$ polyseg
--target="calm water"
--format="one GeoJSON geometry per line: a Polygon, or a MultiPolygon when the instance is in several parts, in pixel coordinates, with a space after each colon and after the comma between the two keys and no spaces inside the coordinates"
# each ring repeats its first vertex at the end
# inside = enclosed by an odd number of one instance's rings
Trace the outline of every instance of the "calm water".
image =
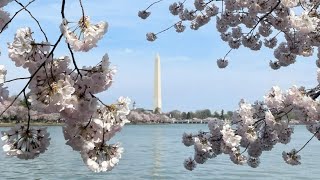
{"type": "MultiPolygon", "coordinates": [[[[121,142],[125,150],[123,157],[116,168],[110,172],[96,174],[89,171],[83,163],[81,157],[77,152],[73,152],[70,147],[65,145],[64,139],[62,134],[61,127],[52,127],[48,128],[51,135],[51,144],[47,152],[36,159],[26,161],[8,157],[2,152],[0,154],[0,160],[1,164],[0,173],[0,179],[42,179],[46,180],[55,179],[117,179],[133,180],[138,179],[212,179],[277,179],[320,179],[320,171],[318,168],[320,165],[320,143],[315,139],[301,152],[302,160],[302,165],[298,166],[291,166],[286,164],[282,159],[281,154],[283,150],[291,150],[292,147],[299,148],[312,136],[301,126],[296,128],[293,137],[293,142],[286,146],[278,144],[272,152],[265,152],[262,156],[260,167],[255,169],[247,166],[239,166],[232,163],[226,155],[222,155],[210,160],[205,164],[198,166],[194,171],[190,172],[184,169],[183,164],[183,160],[193,154],[193,147],[184,147],[181,141],[181,136],[183,132],[196,132],[200,129],[206,130],[206,125],[200,124],[182,124],[178,125],[141,125],[137,126],[131,125],[126,126],[115,139],[121,142]]],[[[0,128],[1,131],[7,128],[0,128]]]]}

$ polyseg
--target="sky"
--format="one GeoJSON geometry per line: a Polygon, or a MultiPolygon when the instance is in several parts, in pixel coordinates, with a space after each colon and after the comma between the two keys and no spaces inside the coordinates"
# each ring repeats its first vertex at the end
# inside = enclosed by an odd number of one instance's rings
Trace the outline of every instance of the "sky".
{"type": "MultiPolygon", "coordinates": [[[[152,0],[132,0],[128,1],[110,0],[84,0],[85,14],[89,16],[93,22],[107,21],[109,25],[108,31],[97,47],[86,53],[76,53],[75,55],[78,66],[84,66],[94,65],[99,62],[104,54],[108,52],[111,63],[118,70],[112,86],[106,91],[98,95],[105,103],[111,103],[121,96],[126,96],[136,103],[137,107],[153,109],[153,89],[155,56],[158,52],[161,58],[162,88],[162,110],[166,112],[177,109],[181,111],[193,111],[203,109],[218,110],[236,110],[241,98],[253,103],[256,100],[263,100],[263,96],[270,90],[272,86],[278,85],[284,90],[294,85],[309,87],[313,87],[317,84],[316,73],[315,56],[308,58],[298,58],[297,63],[275,71],[268,66],[269,61],[274,59],[272,50],[264,48],[260,51],[254,51],[244,48],[232,51],[227,57],[230,65],[224,69],[219,69],[216,64],[216,60],[223,57],[230,49],[227,44],[220,39],[220,34],[216,31],[214,19],[205,26],[196,31],[188,29],[183,33],[177,33],[172,29],[160,34],[155,42],[147,42],[145,34],[149,32],[158,32],[174,24],[179,19],[170,14],[168,8],[172,0],[163,1],[150,9],[152,14],[146,21],[137,17],[138,11],[148,7],[152,0]]],[[[15,67],[13,62],[8,58],[7,43],[12,42],[16,29],[20,27],[31,27],[34,32],[34,38],[39,42],[44,40],[35,23],[28,14],[22,11],[16,17],[7,30],[0,35],[0,64],[5,65],[8,71],[7,79],[29,76],[24,69],[15,67]]],[[[60,33],[59,26],[61,22],[60,10],[61,6],[58,0],[53,1],[37,0],[28,8],[39,21],[49,36],[49,41],[54,43],[60,33]]],[[[66,8],[66,19],[76,22],[81,18],[81,11],[78,1],[67,1],[66,8]]],[[[8,84],[11,94],[17,94],[22,88],[26,81],[18,81],[8,84]]],[[[63,42],[56,51],[55,56],[70,55],[63,42]]],[[[21,8],[13,2],[3,9],[13,14],[21,8]]],[[[25,4],[29,1],[20,0],[25,4]]]]}

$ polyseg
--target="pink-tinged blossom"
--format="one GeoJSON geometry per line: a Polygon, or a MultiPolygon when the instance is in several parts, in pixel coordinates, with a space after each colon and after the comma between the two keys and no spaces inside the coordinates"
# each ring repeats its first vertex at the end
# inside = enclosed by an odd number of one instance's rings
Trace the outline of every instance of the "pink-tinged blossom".
{"type": "Polygon", "coordinates": [[[275,70],[280,69],[281,66],[278,61],[274,61],[274,62],[270,60],[269,65],[271,68],[271,69],[275,70]]]}
{"type": "Polygon", "coordinates": [[[282,156],[284,160],[287,164],[294,165],[299,165],[301,164],[300,159],[301,161],[301,156],[296,153],[298,152],[294,149],[293,149],[289,152],[287,152],[283,151],[282,156]]]}
{"type": "Polygon", "coordinates": [[[182,24],[182,21],[180,21],[174,25],[174,27],[176,30],[176,32],[180,33],[184,31],[186,28],[186,26],[182,24]]]}
{"type": "Polygon", "coordinates": [[[184,161],[184,166],[187,170],[191,171],[195,169],[196,165],[196,164],[195,160],[190,157],[184,161]]]}
{"type": "Polygon", "coordinates": [[[152,12],[148,12],[145,10],[140,11],[138,12],[138,16],[142,19],[145,19],[149,17],[151,13],[152,12]]]}
{"type": "Polygon", "coordinates": [[[204,0],[194,0],[194,5],[196,9],[200,11],[204,10],[204,9],[206,6],[206,4],[204,0]]]}
{"type": "Polygon", "coordinates": [[[2,134],[2,138],[1,138],[4,142],[3,150],[5,151],[8,156],[15,156],[19,158],[19,159],[23,159],[27,160],[29,159],[33,159],[46,151],[50,143],[49,133],[46,130],[46,128],[36,128],[38,129],[28,127],[27,125],[17,125],[11,129],[7,131],[3,131],[2,134]]]}
{"type": "Polygon", "coordinates": [[[10,58],[14,61],[16,66],[18,67],[23,66],[23,68],[27,68],[31,74],[38,68],[40,64],[47,60],[48,61],[53,57],[47,57],[48,53],[49,53],[50,47],[48,42],[42,42],[36,45],[32,36],[32,32],[30,28],[26,27],[27,28],[22,28],[18,29],[15,35],[14,40],[12,43],[8,43],[8,47],[9,57],[10,58]]]}
{"type": "Polygon", "coordinates": [[[190,134],[184,133],[182,139],[182,141],[185,146],[189,146],[194,145],[194,141],[195,141],[193,136],[190,132],[190,134]]]}
{"type": "Polygon", "coordinates": [[[218,59],[217,62],[218,67],[222,69],[223,68],[227,67],[228,65],[228,60],[224,59],[218,59]]]}
{"type": "Polygon", "coordinates": [[[249,157],[247,161],[247,163],[250,167],[255,168],[257,168],[258,167],[260,163],[260,159],[257,157],[249,157]]]}
{"type": "Polygon", "coordinates": [[[69,24],[70,24],[65,18],[63,21],[60,27],[61,32],[62,32],[66,39],[66,42],[70,44],[71,48],[76,51],[81,51],[86,52],[93,48],[97,46],[98,41],[101,40],[104,35],[107,31],[108,27],[108,23],[106,22],[100,22],[97,24],[91,24],[90,19],[88,16],[84,16],[86,17],[81,17],[79,21],[78,22],[78,27],[80,30],[80,35],[76,34],[74,30],[70,29],[69,24]]]}
{"type": "Polygon", "coordinates": [[[290,15],[291,21],[291,25],[294,26],[292,27],[298,29],[300,32],[305,33],[309,33],[316,30],[317,25],[318,27],[319,19],[316,17],[311,17],[308,12],[304,11],[300,16],[295,15],[293,11],[291,11],[291,17],[290,15]]]}
{"type": "Polygon", "coordinates": [[[96,146],[91,150],[90,151],[81,153],[83,160],[90,170],[96,172],[103,172],[112,170],[118,163],[121,156],[123,152],[123,148],[118,145],[120,144],[107,145],[103,143],[101,144],[99,143],[94,145],[96,146]]]}
{"type": "Polygon", "coordinates": [[[223,127],[222,131],[221,129],[221,134],[223,135],[222,139],[223,138],[225,144],[232,149],[234,149],[234,148],[239,146],[240,145],[241,137],[242,136],[236,135],[235,135],[234,131],[229,124],[225,124],[223,127]]]}
{"type": "Polygon", "coordinates": [[[169,6],[169,10],[172,15],[177,15],[182,12],[183,12],[184,7],[182,3],[181,2],[177,3],[175,2],[169,6]]]}
{"type": "Polygon", "coordinates": [[[155,41],[157,38],[156,34],[155,34],[151,32],[149,33],[147,33],[146,36],[147,40],[150,41],[155,41]]]}
{"type": "Polygon", "coordinates": [[[268,107],[281,108],[284,106],[284,97],[281,90],[278,86],[273,86],[272,88],[266,96],[264,96],[264,101],[268,107]]]}
{"type": "Polygon", "coordinates": [[[235,153],[231,153],[230,156],[230,160],[234,163],[238,165],[242,165],[247,162],[247,158],[243,155],[242,155],[238,152],[233,152],[235,153]]]}
{"type": "Polygon", "coordinates": [[[205,11],[207,16],[211,17],[212,16],[216,16],[219,12],[219,8],[214,4],[213,4],[206,6],[206,7],[205,11]]]}

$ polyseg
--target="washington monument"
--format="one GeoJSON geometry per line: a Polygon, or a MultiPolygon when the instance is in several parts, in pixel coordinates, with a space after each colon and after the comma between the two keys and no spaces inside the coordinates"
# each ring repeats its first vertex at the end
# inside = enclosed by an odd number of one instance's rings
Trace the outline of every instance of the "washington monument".
{"type": "Polygon", "coordinates": [[[160,58],[159,54],[156,55],[155,64],[155,68],[154,85],[154,112],[157,113],[161,113],[162,105],[161,87],[161,73],[160,62],[160,58]]]}
{"type": "Polygon", "coordinates": [[[0,84],[5,82],[6,81],[6,77],[7,71],[5,68],[5,66],[1,65],[0,66],[0,84]]]}

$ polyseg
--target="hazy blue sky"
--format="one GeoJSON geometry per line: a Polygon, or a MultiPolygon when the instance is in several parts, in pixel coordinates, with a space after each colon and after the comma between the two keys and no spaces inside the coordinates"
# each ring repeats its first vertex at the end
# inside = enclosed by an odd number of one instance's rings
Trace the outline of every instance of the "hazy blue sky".
{"type": "MultiPolygon", "coordinates": [[[[157,40],[153,43],[146,41],[145,34],[149,32],[156,32],[166,28],[179,20],[169,14],[168,5],[174,1],[167,0],[151,8],[152,13],[148,20],[141,20],[136,13],[150,4],[153,0],[133,0],[129,1],[109,0],[84,0],[84,6],[86,10],[86,15],[90,16],[93,22],[106,21],[110,24],[108,32],[98,46],[88,53],[77,53],[76,58],[79,65],[93,65],[100,61],[106,51],[109,55],[112,65],[116,66],[118,70],[113,86],[107,91],[99,95],[105,102],[112,102],[120,96],[127,96],[136,102],[138,107],[153,108],[153,98],[154,60],[156,53],[160,54],[162,66],[162,83],[163,111],[178,109],[185,111],[208,108],[212,110],[234,110],[238,105],[239,100],[243,98],[251,102],[258,99],[262,100],[264,94],[274,85],[278,85],[282,88],[287,88],[294,84],[310,87],[316,85],[316,73],[315,58],[300,58],[297,63],[286,68],[282,68],[277,71],[271,70],[268,65],[269,60],[273,58],[273,52],[265,48],[259,52],[255,52],[243,48],[232,52],[227,58],[231,61],[226,69],[219,69],[216,65],[216,60],[224,55],[230,49],[220,38],[216,31],[214,21],[197,31],[189,30],[181,34],[176,33],[173,29],[161,34],[157,40]]],[[[0,36],[1,48],[0,64],[6,65],[8,72],[7,79],[29,75],[21,68],[16,68],[7,56],[6,43],[12,41],[16,28],[28,26],[34,30],[37,41],[44,40],[27,13],[23,12],[17,16],[13,24],[0,36]]],[[[53,43],[59,35],[60,11],[60,0],[51,1],[37,0],[29,8],[43,25],[45,30],[50,34],[49,38],[53,43]]],[[[66,6],[66,16],[69,21],[78,21],[81,15],[78,0],[73,1],[66,6]]],[[[8,84],[13,94],[21,90],[24,81],[8,84]]],[[[63,44],[56,52],[56,56],[69,55],[63,44]]],[[[13,3],[4,9],[14,13],[19,7],[13,3]]],[[[24,0],[21,2],[29,2],[24,0]]]]}

